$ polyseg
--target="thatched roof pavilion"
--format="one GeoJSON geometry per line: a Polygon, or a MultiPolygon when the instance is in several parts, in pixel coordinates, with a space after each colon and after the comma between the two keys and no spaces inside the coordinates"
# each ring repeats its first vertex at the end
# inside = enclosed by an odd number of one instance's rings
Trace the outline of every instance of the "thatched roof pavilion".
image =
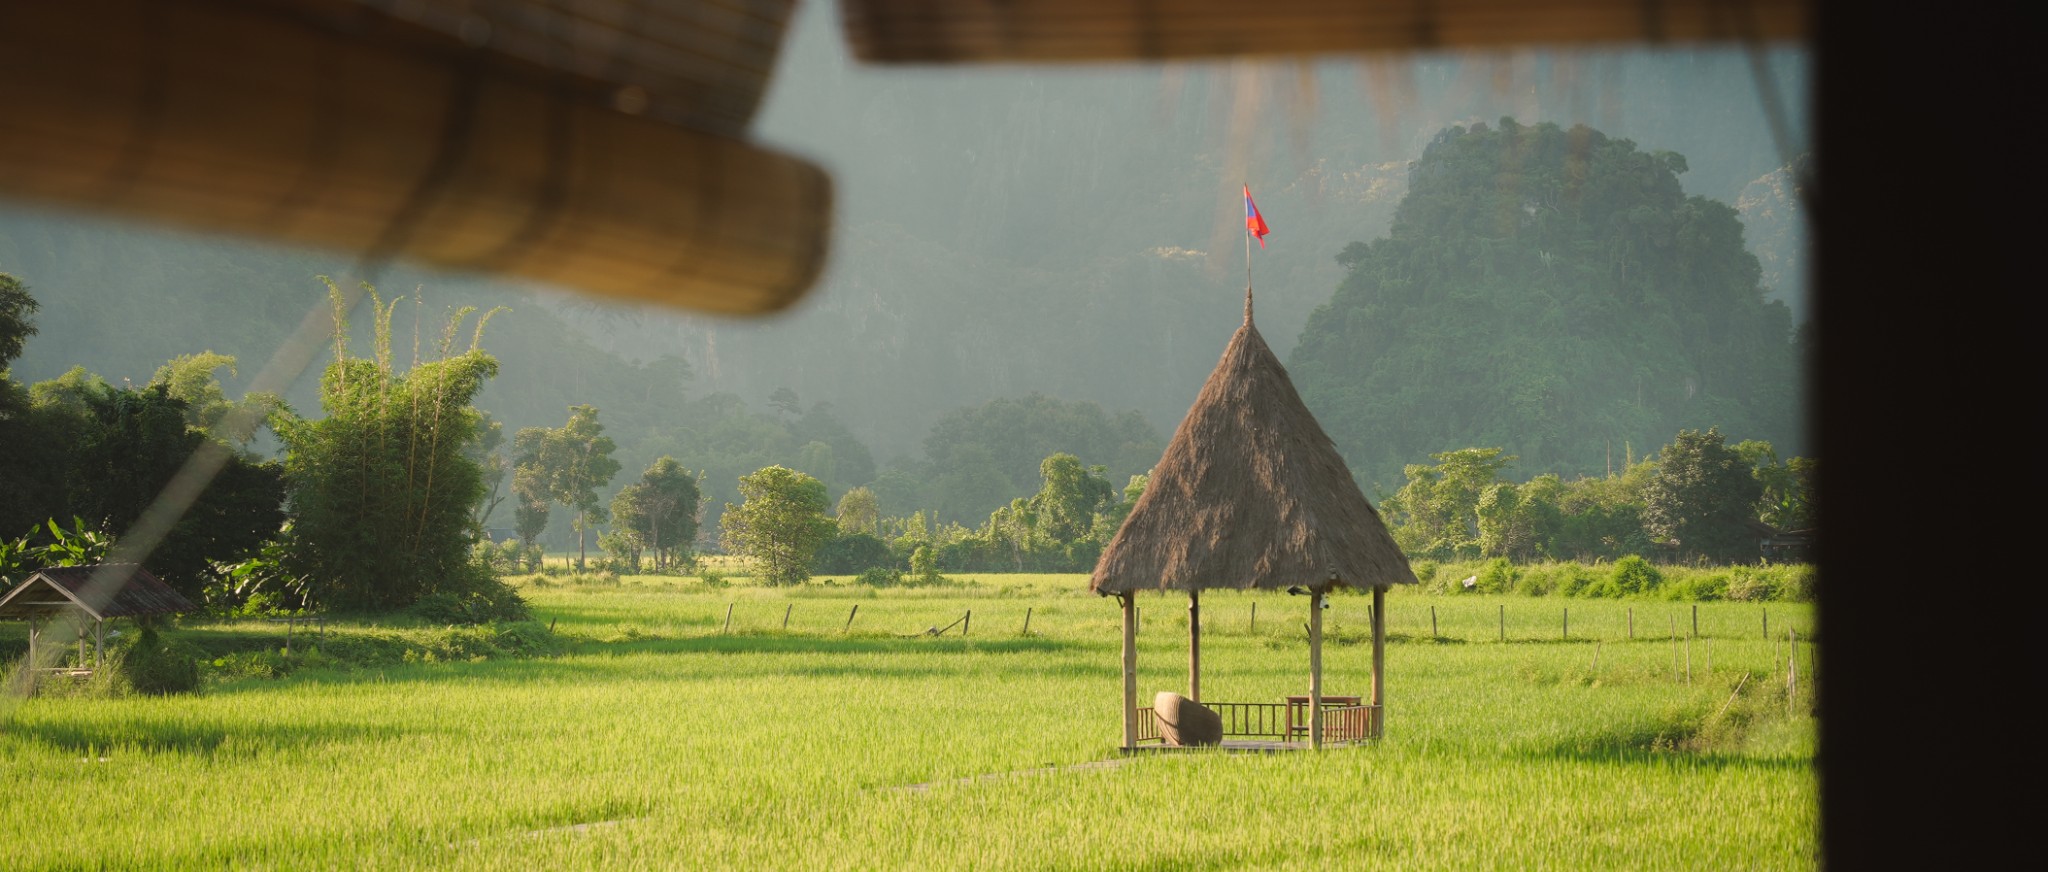
{"type": "MultiPolygon", "coordinates": [[[[1337,707],[1339,739],[1365,739],[1379,735],[1384,637],[1384,592],[1390,585],[1417,583],[1409,564],[1254,324],[1249,288],[1244,319],[1153,472],[1143,495],[1101,555],[1090,583],[1094,593],[1118,597],[1124,609],[1125,749],[1138,748],[1142,726],[1135,690],[1135,623],[1133,595],[1142,589],[1187,591],[1189,599],[1190,652],[1189,699],[1200,704],[1200,591],[1214,588],[1276,590],[1307,594],[1310,600],[1310,693],[1303,700],[1309,723],[1298,724],[1290,707],[1282,745],[1305,728],[1311,748],[1327,740],[1321,677],[1321,613],[1325,596],[1336,587],[1373,590],[1373,673],[1371,703],[1337,707]]],[[[1263,710],[1238,710],[1258,703],[1222,703],[1226,734],[1271,735],[1263,710]]]]}

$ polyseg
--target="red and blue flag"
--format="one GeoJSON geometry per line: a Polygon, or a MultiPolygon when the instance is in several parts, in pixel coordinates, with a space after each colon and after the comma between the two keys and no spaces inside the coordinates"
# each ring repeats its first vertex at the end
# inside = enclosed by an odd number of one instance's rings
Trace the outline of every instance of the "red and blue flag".
{"type": "Polygon", "coordinates": [[[1265,248],[1263,238],[1270,232],[1266,223],[1251,196],[1247,184],[1244,188],[1244,197],[1246,213],[1246,223],[1247,233],[1257,237],[1261,249],[1265,248]]]}

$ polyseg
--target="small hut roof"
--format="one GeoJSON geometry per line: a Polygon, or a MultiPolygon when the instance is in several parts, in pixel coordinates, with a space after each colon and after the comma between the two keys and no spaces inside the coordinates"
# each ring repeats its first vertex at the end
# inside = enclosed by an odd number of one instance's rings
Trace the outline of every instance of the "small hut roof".
{"type": "Polygon", "coordinates": [[[1262,589],[1354,587],[1417,583],[1407,560],[1354,480],[1330,439],[1302,402],[1284,369],[1253,324],[1248,297],[1245,324],[1236,332],[1150,477],[1144,493],[1100,557],[1090,587],[1103,595],[1146,589],[1262,589]]]}
{"type": "Polygon", "coordinates": [[[196,608],[194,604],[138,564],[104,564],[100,565],[45,568],[34,573],[0,597],[0,617],[21,617],[79,608],[99,619],[190,611],[196,608]],[[88,590],[95,575],[103,571],[119,582],[112,586],[112,596],[94,594],[88,590]]]}

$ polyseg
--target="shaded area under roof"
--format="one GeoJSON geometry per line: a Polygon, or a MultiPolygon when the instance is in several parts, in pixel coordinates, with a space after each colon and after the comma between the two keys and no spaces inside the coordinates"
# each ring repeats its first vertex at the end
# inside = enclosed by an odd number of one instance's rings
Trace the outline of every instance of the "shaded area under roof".
{"type": "Polygon", "coordinates": [[[1235,334],[1151,475],[1144,493],[1101,555],[1091,580],[1091,590],[1103,595],[1139,590],[1266,589],[1347,587],[1358,588],[1417,583],[1407,560],[1356,483],[1334,445],[1306,407],[1284,369],[1253,324],[1248,297],[1245,323],[1235,334]]]}
{"type": "Polygon", "coordinates": [[[190,611],[196,608],[194,604],[138,564],[103,564],[86,566],[52,567],[36,571],[0,598],[0,618],[19,618],[49,615],[77,608],[99,620],[190,611]],[[98,606],[90,603],[99,598],[87,593],[94,575],[102,571],[108,572],[118,581],[110,598],[98,606]]]}

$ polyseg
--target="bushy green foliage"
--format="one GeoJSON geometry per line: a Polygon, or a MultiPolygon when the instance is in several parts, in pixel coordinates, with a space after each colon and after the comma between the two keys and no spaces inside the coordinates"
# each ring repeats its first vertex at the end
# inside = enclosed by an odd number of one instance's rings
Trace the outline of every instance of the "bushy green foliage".
{"type": "Polygon", "coordinates": [[[321,383],[322,420],[304,420],[285,411],[274,417],[274,427],[290,451],[285,470],[295,519],[288,554],[292,572],[307,582],[312,597],[324,606],[345,610],[399,608],[463,579],[470,568],[474,508],[484,495],[480,467],[464,453],[476,433],[477,415],[470,402],[497,370],[497,362],[478,347],[487,315],[479,319],[468,351],[451,354],[456,332],[470,310],[458,310],[449,319],[438,347],[440,356],[399,373],[391,359],[390,318],[397,301],[385,307],[372,289],[375,357],[361,360],[346,353],[345,295],[329,282],[336,327],[336,360],[328,366],[321,383]]]}
{"type": "Polygon", "coordinates": [[[1644,490],[1644,530],[1658,539],[1675,543],[1685,555],[1723,562],[1746,561],[1759,555],[1758,534],[1750,525],[1757,520],[1757,505],[1764,487],[1754,474],[1754,466],[1728,445],[1717,428],[1704,431],[1683,430],[1658,453],[1658,471],[1644,490]]]}
{"type": "Polygon", "coordinates": [[[200,676],[196,653],[190,645],[161,633],[152,622],[145,622],[128,638],[116,641],[125,643],[111,646],[120,670],[133,690],[139,693],[154,695],[194,692],[200,688],[200,676]]]}
{"type": "Polygon", "coordinates": [[[1663,582],[1663,574],[1640,555],[1628,555],[1614,562],[1608,577],[1615,596],[1630,596],[1655,592],[1663,582]]]}
{"type": "Polygon", "coordinates": [[[819,548],[813,560],[814,571],[823,574],[837,575],[862,573],[873,568],[894,567],[898,562],[885,541],[866,533],[852,533],[837,537],[819,548]]]}
{"type": "Polygon", "coordinates": [[[1405,463],[1448,445],[1501,445],[1535,471],[1589,476],[1604,469],[1609,445],[1644,444],[1704,419],[1785,444],[1798,435],[1797,368],[1789,309],[1764,299],[1759,262],[1744,246],[1742,223],[1729,205],[1684,193],[1678,179],[1688,166],[1679,154],[1649,151],[1585,127],[1527,126],[1505,117],[1496,125],[1453,126],[1440,133],[1410,168],[1408,189],[1386,238],[1349,246],[1337,257],[1347,274],[1331,300],[1312,313],[1287,368],[1339,448],[1368,482],[1393,482],[1405,463]]]}
{"type": "Polygon", "coordinates": [[[702,500],[697,479],[671,457],[664,455],[646,469],[639,480],[620,489],[611,504],[612,534],[618,546],[607,546],[608,553],[622,545],[626,561],[637,567],[643,547],[653,553],[656,572],[686,562],[698,529],[698,513],[702,500]]]}
{"type": "Polygon", "coordinates": [[[832,538],[836,525],[825,515],[830,504],[823,483],[808,474],[773,465],[741,478],[740,491],[746,501],[737,507],[728,505],[721,519],[723,542],[730,551],[759,560],[764,578],[775,584],[796,584],[810,578],[812,561],[817,550],[832,538]]]}
{"type": "Polygon", "coordinates": [[[577,569],[583,569],[587,558],[586,535],[596,524],[605,521],[607,512],[597,493],[622,467],[612,456],[616,446],[611,438],[602,434],[605,428],[598,420],[598,409],[587,404],[569,407],[570,420],[560,428],[527,427],[515,434],[515,489],[528,501],[556,503],[577,512],[574,523],[578,546],[577,569]]]}
{"type": "Polygon", "coordinates": [[[889,587],[895,587],[901,584],[904,576],[903,572],[897,569],[885,567],[873,567],[860,572],[853,581],[857,584],[880,588],[889,587]]]}
{"type": "Polygon", "coordinates": [[[1501,593],[1513,590],[1518,579],[1519,571],[1515,565],[1505,558],[1494,558],[1486,563],[1477,574],[1476,591],[1482,593],[1501,593]]]}
{"type": "Polygon", "coordinates": [[[487,568],[473,564],[467,570],[439,588],[420,597],[407,611],[428,623],[450,625],[457,624],[470,625],[500,622],[528,621],[530,614],[524,599],[511,587],[493,576],[487,568]]]}

